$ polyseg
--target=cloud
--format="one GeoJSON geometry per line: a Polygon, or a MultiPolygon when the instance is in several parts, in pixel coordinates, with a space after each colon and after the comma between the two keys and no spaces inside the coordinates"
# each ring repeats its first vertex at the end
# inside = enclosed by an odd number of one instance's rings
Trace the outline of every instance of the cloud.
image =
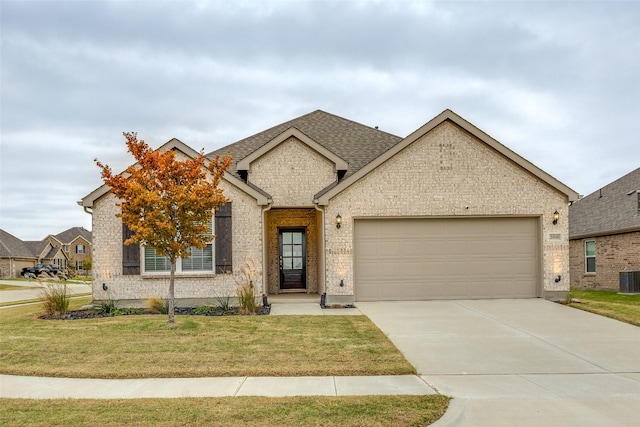
{"type": "Polygon", "coordinates": [[[640,52],[640,2],[510,2],[256,1],[225,2],[31,1],[2,3],[1,23],[2,62],[0,128],[0,211],[1,227],[25,239],[37,238],[76,225],[87,225],[88,217],[74,202],[101,184],[94,157],[121,171],[129,161],[121,132],[134,131],[154,147],[176,137],[195,148],[209,151],[318,108],[404,137],[446,108],[452,109],[513,150],[581,193],[589,193],[637,167],[637,136],[640,131],[640,52]]]}

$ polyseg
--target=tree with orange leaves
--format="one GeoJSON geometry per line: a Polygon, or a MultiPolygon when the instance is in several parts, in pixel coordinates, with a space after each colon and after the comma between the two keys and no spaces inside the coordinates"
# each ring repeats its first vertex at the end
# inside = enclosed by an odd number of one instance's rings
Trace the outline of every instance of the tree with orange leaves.
{"type": "Polygon", "coordinates": [[[175,151],[169,150],[162,152],[152,149],[142,140],[138,140],[136,132],[124,133],[128,150],[137,162],[126,169],[125,173],[114,175],[110,167],[95,160],[102,173],[102,179],[120,201],[121,211],[118,215],[133,233],[132,237],[126,240],[124,244],[140,244],[154,249],[159,256],[166,256],[170,263],[169,302],[168,323],[174,323],[175,302],[174,289],[176,263],[179,258],[188,258],[192,247],[203,249],[211,242],[211,229],[209,225],[214,211],[227,201],[222,191],[218,186],[223,175],[233,162],[230,156],[206,159],[201,151],[199,157],[177,160],[175,151]]]}

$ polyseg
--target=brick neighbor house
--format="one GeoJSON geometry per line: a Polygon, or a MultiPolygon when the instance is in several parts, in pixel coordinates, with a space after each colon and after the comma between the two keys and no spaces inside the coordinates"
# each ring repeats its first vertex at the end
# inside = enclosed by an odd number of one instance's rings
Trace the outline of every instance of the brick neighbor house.
{"type": "Polygon", "coordinates": [[[68,258],[61,246],[57,246],[48,240],[36,241],[24,241],[3,230],[0,230],[0,278],[15,278],[19,277],[23,268],[28,267],[32,267],[38,263],[53,264],[61,266],[66,265],[68,258]]]}
{"type": "MultiPolygon", "coordinates": [[[[44,239],[49,241],[54,245],[62,247],[68,257],[70,265],[69,266],[75,269],[79,272],[85,272],[87,261],[91,259],[92,233],[82,227],[73,227],[55,235],[49,235],[44,239]]],[[[62,267],[68,267],[66,265],[62,267]]]]}
{"type": "Polygon", "coordinates": [[[591,194],[573,203],[569,208],[569,222],[571,286],[577,289],[601,289],[620,290],[620,272],[640,271],[640,167],[591,194]]]}
{"type": "MultiPolygon", "coordinates": [[[[211,221],[217,238],[206,249],[194,253],[194,259],[179,261],[175,290],[178,304],[215,303],[215,295],[235,295],[235,282],[227,270],[237,274],[242,265],[253,261],[259,273],[255,283],[258,294],[271,295],[294,292],[325,295],[327,304],[345,304],[357,301],[480,298],[564,297],[569,289],[568,203],[577,200],[577,193],[448,109],[406,137],[400,137],[321,111],[312,112],[248,137],[206,155],[233,154],[234,163],[220,184],[229,201],[211,221]]],[[[129,231],[117,216],[117,200],[105,185],[84,197],[80,203],[93,217],[93,295],[95,300],[118,299],[123,304],[139,304],[150,296],[167,297],[168,264],[149,248],[122,245],[129,231]]],[[[158,149],[173,149],[192,157],[198,153],[174,138],[158,149]]]]}

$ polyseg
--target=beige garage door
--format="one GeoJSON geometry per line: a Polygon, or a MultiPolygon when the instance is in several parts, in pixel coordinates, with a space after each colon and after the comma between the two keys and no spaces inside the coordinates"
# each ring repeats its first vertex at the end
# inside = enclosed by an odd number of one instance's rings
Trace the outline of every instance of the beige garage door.
{"type": "Polygon", "coordinates": [[[539,268],[538,222],[536,218],[443,218],[439,219],[361,219],[355,221],[355,297],[357,301],[448,299],[508,298],[528,298],[537,296],[539,268]]]}

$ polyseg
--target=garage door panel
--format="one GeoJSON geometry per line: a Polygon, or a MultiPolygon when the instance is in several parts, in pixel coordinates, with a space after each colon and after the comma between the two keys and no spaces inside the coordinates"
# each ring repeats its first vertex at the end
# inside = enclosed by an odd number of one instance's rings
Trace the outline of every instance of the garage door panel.
{"type": "Polygon", "coordinates": [[[357,220],[355,228],[355,246],[356,300],[408,300],[431,299],[532,297],[537,296],[538,272],[538,224],[535,218],[458,218],[454,219],[391,219],[357,220]]]}

